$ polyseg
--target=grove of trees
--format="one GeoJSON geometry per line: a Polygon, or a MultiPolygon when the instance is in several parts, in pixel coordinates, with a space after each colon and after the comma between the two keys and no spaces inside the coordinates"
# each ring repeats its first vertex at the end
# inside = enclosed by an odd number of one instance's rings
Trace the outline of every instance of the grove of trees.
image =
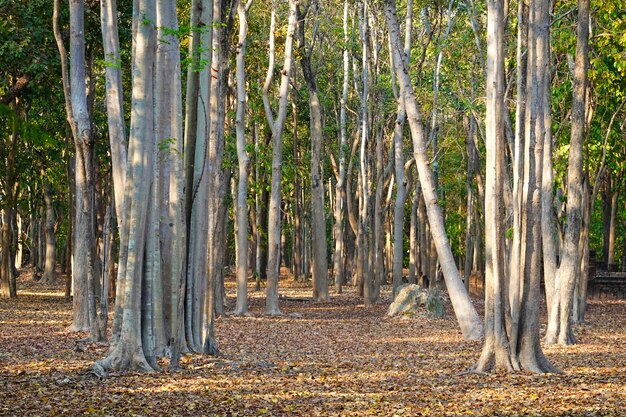
{"type": "Polygon", "coordinates": [[[474,372],[496,369],[559,372],[541,352],[540,311],[545,296],[548,320],[544,343],[568,345],[577,342],[572,324],[584,322],[590,259],[595,253],[607,269],[626,268],[626,212],[620,198],[625,188],[626,17],[621,1],[457,0],[351,0],[324,2],[317,0],[119,0],[84,1],[0,0],[0,297],[17,297],[16,275],[30,267],[36,277],[55,284],[57,264],[69,277],[65,296],[73,302],[72,331],[85,332],[93,342],[110,341],[109,355],[94,364],[94,372],[159,369],[158,359],[167,356],[175,369],[183,352],[215,354],[220,350],[214,329],[216,315],[248,315],[249,279],[265,294],[265,314],[280,317],[280,276],[311,283],[311,298],[323,304],[347,286],[355,287],[366,308],[380,301],[386,284],[394,297],[404,282],[447,291],[463,338],[484,341],[474,372]],[[480,317],[470,295],[471,280],[484,290],[484,321],[480,317]],[[225,278],[236,276],[236,305],[226,304],[225,278]],[[108,324],[109,301],[115,314],[108,324]]]}

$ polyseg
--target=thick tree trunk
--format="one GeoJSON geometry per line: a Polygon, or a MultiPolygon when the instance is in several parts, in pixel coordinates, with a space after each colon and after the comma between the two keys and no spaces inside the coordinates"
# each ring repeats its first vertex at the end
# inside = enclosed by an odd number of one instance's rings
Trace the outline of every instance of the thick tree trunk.
{"type": "Polygon", "coordinates": [[[581,190],[581,184],[583,180],[583,145],[585,134],[585,101],[587,84],[589,28],[589,0],[578,0],[578,21],[576,58],[575,62],[570,147],[568,160],[566,221],[564,245],[561,254],[561,262],[557,272],[552,301],[549,311],[549,319],[545,339],[546,343],[572,344],[575,340],[571,326],[571,318],[577,280],[580,283],[581,263],[585,250],[580,246],[581,240],[581,227],[583,219],[583,196],[581,190]]]}
{"type": "Polygon", "coordinates": [[[93,367],[97,374],[109,370],[128,370],[151,371],[157,367],[154,361],[154,334],[150,327],[154,313],[151,294],[152,277],[148,272],[151,254],[146,253],[147,233],[152,233],[148,223],[151,216],[158,217],[158,213],[149,213],[155,209],[151,203],[158,184],[154,180],[155,149],[153,91],[156,38],[155,24],[156,20],[154,0],[139,0],[134,18],[138,20],[133,59],[133,78],[131,120],[128,155],[130,161],[138,161],[129,165],[125,186],[124,213],[121,231],[123,250],[127,256],[120,256],[120,260],[126,259],[126,266],[120,265],[118,280],[120,287],[118,293],[124,293],[121,305],[116,306],[116,313],[122,316],[116,318],[120,323],[119,335],[113,339],[106,359],[96,362],[93,367]]]}
{"type": "Polygon", "coordinates": [[[538,321],[541,254],[541,200],[543,144],[542,129],[543,116],[542,100],[540,87],[549,87],[540,82],[545,74],[543,68],[542,49],[536,46],[546,40],[541,37],[546,34],[534,30],[548,22],[549,4],[531,5],[531,32],[528,51],[532,88],[527,97],[533,112],[526,112],[527,127],[530,119],[539,123],[526,130],[527,138],[524,151],[526,156],[522,200],[521,229],[513,231],[522,234],[523,250],[519,267],[522,280],[522,293],[519,299],[507,300],[507,288],[504,246],[506,237],[503,218],[504,152],[505,147],[503,115],[506,108],[504,104],[504,84],[502,75],[504,71],[504,5],[502,0],[489,0],[487,26],[487,73],[486,160],[485,215],[486,258],[485,319],[485,338],[482,353],[474,369],[478,372],[485,372],[494,368],[509,371],[522,369],[534,372],[552,372],[557,370],[544,358],[539,342],[539,325],[538,321]],[[507,301],[517,304],[521,319],[520,326],[511,332],[512,318],[507,301]]]}
{"type": "Polygon", "coordinates": [[[426,158],[426,143],[422,118],[413,89],[399,39],[399,30],[394,0],[385,0],[385,11],[388,22],[397,76],[405,103],[413,141],[414,155],[425,200],[432,235],[436,245],[446,284],[463,336],[467,339],[476,339],[482,336],[482,323],[472,304],[455,263],[446,234],[440,206],[438,205],[434,180],[426,158]]]}

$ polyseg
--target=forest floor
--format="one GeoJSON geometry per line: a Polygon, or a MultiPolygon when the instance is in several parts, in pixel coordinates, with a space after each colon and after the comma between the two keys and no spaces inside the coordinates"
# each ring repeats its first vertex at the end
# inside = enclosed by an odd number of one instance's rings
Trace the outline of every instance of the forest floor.
{"type": "MultiPolygon", "coordinates": [[[[216,329],[221,357],[190,355],[183,358],[184,370],[172,373],[166,371],[148,374],[124,373],[100,379],[88,372],[94,361],[105,356],[108,347],[79,341],[84,335],[66,332],[71,320],[71,304],[64,300],[62,286],[49,287],[22,274],[18,283],[20,289],[17,300],[0,299],[0,415],[108,415],[270,416],[297,415],[305,416],[368,415],[389,416],[440,415],[626,416],[626,302],[614,300],[591,301],[586,324],[575,327],[580,344],[569,347],[543,347],[547,356],[564,374],[537,375],[526,373],[477,375],[464,373],[479,357],[481,342],[463,341],[449,305],[446,318],[387,318],[385,314],[389,301],[388,288],[383,293],[383,302],[367,310],[350,287],[340,295],[332,293],[331,303],[281,300],[282,317],[274,318],[263,316],[263,293],[252,291],[254,284],[250,283],[251,317],[224,316],[217,320],[216,329]]],[[[305,284],[296,284],[285,278],[280,284],[280,295],[302,298],[310,297],[311,291],[305,284]]],[[[234,303],[234,283],[228,282],[228,296],[231,310],[234,303]]]]}

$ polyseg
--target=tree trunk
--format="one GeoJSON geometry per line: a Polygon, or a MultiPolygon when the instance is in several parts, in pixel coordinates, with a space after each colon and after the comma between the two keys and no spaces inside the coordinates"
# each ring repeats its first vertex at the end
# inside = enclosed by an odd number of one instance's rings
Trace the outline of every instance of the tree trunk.
{"type": "MultiPolygon", "coordinates": [[[[328,269],[326,235],[326,225],[324,209],[324,185],[320,166],[323,141],[322,132],[322,125],[320,105],[317,90],[317,82],[316,77],[311,67],[311,59],[312,49],[307,47],[305,36],[305,20],[307,12],[302,13],[298,6],[297,11],[298,25],[297,29],[298,47],[300,51],[300,61],[309,96],[311,151],[311,211],[313,279],[313,298],[319,301],[329,301],[328,284],[328,269]]],[[[314,44],[315,39],[310,43],[314,44]]]]}
{"type": "Polygon", "coordinates": [[[575,63],[570,144],[568,163],[566,223],[564,244],[561,254],[561,262],[557,272],[552,301],[549,311],[549,319],[545,339],[546,343],[570,344],[575,342],[571,325],[571,316],[577,281],[580,282],[581,264],[584,254],[584,249],[580,246],[581,240],[581,227],[583,219],[583,197],[580,186],[583,181],[583,145],[585,134],[585,101],[587,84],[589,28],[589,0],[578,0],[578,20],[576,58],[575,63]]]}
{"type": "Polygon", "coordinates": [[[476,132],[476,123],[474,117],[469,115],[466,119],[468,134],[466,149],[467,149],[467,166],[466,189],[467,196],[466,203],[466,219],[465,244],[464,281],[465,287],[469,294],[470,291],[470,282],[473,266],[473,261],[474,229],[473,225],[474,219],[474,200],[472,183],[474,163],[474,155],[473,136],[476,132]]]}
{"type": "Polygon", "coordinates": [[[369,259],[370,229],[369,221],[370,211],[370,194],[369,173],[367,155],[367,147],[370,134],[370,126],[368,110],[369,86],[369,79],[368,30],[367,20],[369,11],[368,1],[364,0],[360,17],[360,35],[362,54],[361,65],[362,63],[361,78],[362,87],[361,96],[361,111],[360,118],[361,128],[360,133],[361,137],[359,151],[359,207],[357,245],[357,274],[361,280],[365,307],[372,305],[372,285],[373,278],[370,268],[372,264],[369,259]]]}
{"type": "Polygon", "coordinates": [[[151,202],[158,186],[155,180],[154,159],[157,149],[153,125],[154,121],[153,90],[156,38],[156,17],[154,0],[138,0],[137,7],[134,19],[138,20],[133,59],[133,78],[131,120],[128,155],[130,161],[142,161],[129,165],[125,186],[124,213],[121,230],[123,250],[127,256],[120,255],[120,260],[126,259],[126,266],[120,265],[118,278],[119,292],[125,294],[116,310],[120,324],[119,334],[113,340],[107,357],[93,365],[96,372],[101,373],[107,370],[128,370],[151,371],[158,367],[154,361],[154,334],[150,328],[154,312],[151,293],[153,275],[149,273],[151,254],[147,253],[147,233],[153,233],[149,223],[150,217],[158,217],[159,213],[154,213],[154,206],[151,202]]]}
{"type": "MultiPolygon", "coordinates": [[[[521,233],[524,246],[519,266],[522,279],[522,293],[519,299],[507,299],[507,289],[504,247],[506,236],[501,207],[503,203],[503,177],[505,143],[503,127],[504,97],[504,5],[502,0],[489,0],[487,26],[487,57],[486,176],[485,199],[486,273],[485,304],[485,337],[482,353],[474,369],[478,372],[485,372],[494,368],[509,371],[522,369],[534,372],[552,372],[557,371],[543,355],[539,342],[539,294],[541,255],[541,232],[540,228],[541,204],[540,193],[542,182],[543,139],[541,130],[535,125],[526,130],[527,138],[524,151],[526,156],[522,200],[521,230],[514,230],[514,233],[521,233]],[[512,320],[508,304],[516,303],[520,312],[521,322],[519,328],[511,329],[512,320]]],[[[542,111],[550,111],[542,108],[542,89],[549,86],[541,83],[545,73],[541,44],[545,39],[550,6],[546,4],[532,4],[530,14],[531,30],[528,55],[532,86],[527,102],[531,103],[532,113],[526,112],[526,124],[531,119],[541,126],[543,121],[542,111]],[[537,30],[540,26],[546,29],[541,32],[537,30]]]]}
{"type": "Polygon", "coordinates": [[[89,331],[91,340],[100,341],[105,336],[100,334],[96,308],[96,257],[94,219],[95,190],[94,185],[94,139],[91,132],[91,123],[87,100],[85,62],[84,4],[82,0],[70,1],[70,71],[68,76],[65,50],[58,26],[59,3],[55,1],[53,21],[55,28],[55,36],[61,58],[67,119],[72,131],[76,153],[75,166],[76,203],[74,237],[74,264],[72,269],[73,291],[73,320],[70,331],[89,331]]]}
{"type": "Polygon", "coordinates": [[[424,129],[422,118],[408,73],[406,58],[402,53],[402,49],[399,40],[399,30],[394,0],[385,0],[385,11],[388,22],[397,76],[404,99],[412,135],[414,150],[414,155],[426,204],[432,235],[436,245],[446,284],[463,336],[467,339],[476,339],[482,336],[482,323],[473,306],[457,269],[446,234],[440,206],[438,205],[435,184],[432,172],[428,167],[424,129]]]}
{"type": "Polygon", "coordinates": [[[17,291],[13,274],[13,269],[10,260],[11,258],[10,253],[11,237],[10,222],[11,208],[7,207],[2,210],[1,235],[2,240],[0,242],[0,297],[5,298],[17,298],[17,291]]]}
{"type": "Polygon", "coordinates": [[[275,2],[272,8],[272,24],[270,30],[270,63],[263,91],[266,116],[272,132],[272,161],[271,192],[268,217],[268,253],[266,305],[266,315],[281,315],[278,303],[278,289],[281,228],[281,217],[280,212],[281,200],[282,160],[282,137],[288,109],[288,103],[289,83],[292,67],[293,40],[296,23],[296,8],[299,0],[289,0],[289,14],[285,45],[284,65],[281,74],[281,81],[279,91],[279,102],[278,113],[275,120],[269,102],[269,90],[273,77],[274,48],[275,8],[275,2]]]}
{"type": "Polygon", "coordinates": [[[118,220],[118,230],[122,220],[124,189],[124,184],[126,173],[126,163],[127,157],[125,124],[124,120],[121,60],[119,46],[117,0],[101,0],[100,5],[100,11],[101,27],[105,60],[105,78],[108,127],[111,155],[111,160],[116,216],[118,220]]]}
{"type": "Polygon", "coordinates": [[[349,8],[348,1],[345,0],[343,14],[343,33],[344,37],[343,58],[343,73],[342,92],[340,102],[340,117],[339,162],[339,170],[335,189],[334,216],[334,227],[333,231],[335,246],[333,255],[335,287],[337,294],[342,293],[342,285],[344,284],[346,275],[345,266],[345,231],[346,177],[346,155],[348,143],[347,142],[347,126],[346,109],[349,87],[349,65],[348,36],[348,12],[349,8]]]}
{"type": "Polygon", "coordinates": [[[208,182],[215,179],[209,177],[208,168],[209,164],[208,135],[210,120],[209,107],[212,60],[213,14],[213,0],[195,0],[192,5],[191,23],[193,30],[190,45],[191,62],[188,68],[185,138],[185,206],[187,241],[187,253],[185,287],[185,339],[188,349],[194,352],[202,352],[202,333],[205,311],[205,296],[208,292],[207,259],[209,225],[207,213],[208,207],[208,182]]]}
{"type": "Polygon", "coordinates": [[[236,206],[237,238],[237,300],[234,315],[246,315],[248,311],[247,302],[248,262],[248,213],[247,202],[249,159],[246,149],[245,127],[246,99],[245,62],[248,10],[252,4],[252,0],[245,4],[239,0],[237,6],[237,11],[239,19],[239,33],[236,72],[237,86],[237,106],[236,123],[238,170],[238,180],[236,206]]]}
{"type": "MultiPolygon", "coordinates": [[[[406,118],[406,111],[403,97],[397,96],[398,106],[393,136],[394,152],[395,174],[397,186],[395,206],[394,207],[394,219],[393,228],[394,232],[393,247],[393,252],[392,295],[394,299],[399,286],[402,284],[403,253],[404,219],[405,204],[407,191],[404,169],[404,126],[406,118]]],[[[410,49],[406,45],[410,46],[412,22],[412,0],[409,0],[407,4],[407,10],[405,38],[405,48],[404,53],[406,57],[408,66],[410,61],[410,49]]],[[[390,71],[394,72],[393,67],[390,71]]]]}
{"type": "Polygon", "coordinates": [[[45,262],[43,278],[44,281],[52,285],[56,285],[56,240],[54,227],[55,223],[55,218],[52,197],[52,190],[50,184],[45,184],[44,189],[45,213],[46,211],[45,222],[45,240],[46,244],[45,257],[45,262]]]}

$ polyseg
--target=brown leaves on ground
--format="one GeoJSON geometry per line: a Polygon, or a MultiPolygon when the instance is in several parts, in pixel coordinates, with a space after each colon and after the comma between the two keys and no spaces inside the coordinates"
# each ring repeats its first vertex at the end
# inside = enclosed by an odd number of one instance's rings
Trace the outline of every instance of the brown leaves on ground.
{"type": "MultiPolygon", "coordinates": [[[[106,354],[106,346],[82,343],[79,335],[66,332],[71,320],[71,304],[64,300],[61,288],[50,288],[23,277],[19,283],[21,289],[18,300],[0,300],[0,415],[210,415],[214,416],[351,415],[407,416],[416,415],[480,415],[609,416],[626,415],[626,301],[591,301],[587,316],[588,323],[575,328],[580,344],[570,347],[545,347],[546,355],[566,373],[562,375],[536,375],[527,373],[480,375],[463,373],[477,360],[482,343],[463,341],[448,304],[448,317],[443,319],[384,317],[388,301],[366,310],[350,287],[340,295],[333,294],[330,304],[302,301],[311,291],[304,285],[282,280],[280,293],[289,297],[280,303],[284,317],[274,318],[263,316],[263,293],[250,292],[252,317],[220,317],[215,325],[222,357],[190,355],[183,358],[184,370],[175,373],[119,374],[102,380],[88,373],[89,365],[106,354]]],[[[234,284],[228,282],[228,299],[234,304],[234,284]]]]}

